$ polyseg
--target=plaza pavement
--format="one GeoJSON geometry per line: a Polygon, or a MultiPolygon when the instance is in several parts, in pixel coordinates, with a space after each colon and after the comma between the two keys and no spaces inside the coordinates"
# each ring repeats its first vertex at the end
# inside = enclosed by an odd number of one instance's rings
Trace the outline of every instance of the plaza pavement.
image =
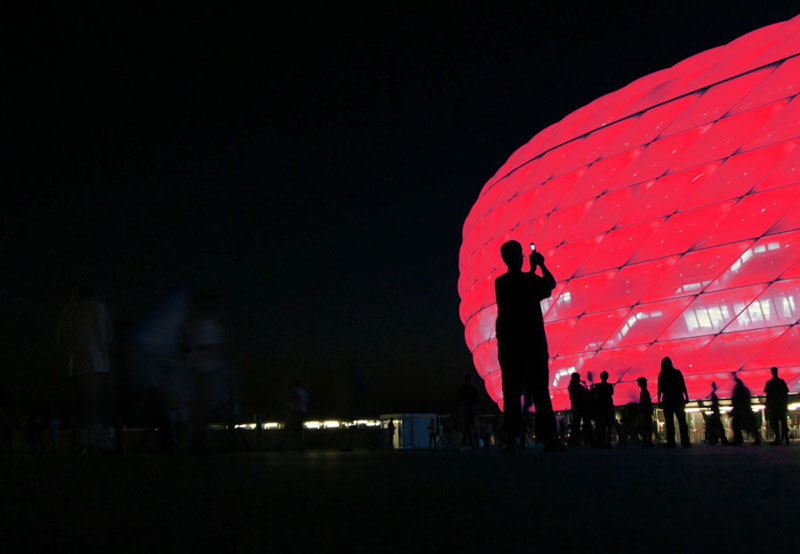
{"type": "Polygon", "coordinates": [[[322,552],[455,552],[800,552],[800,447],[714,447],[698,445],[689,450],[618,448],[600,451],[577,448],[564,453],[545,453],[535,449],[506,454],[495,451],[318,451],[212,454],[205,456],[164,456],[141,454],[117,457],[84,457],[61,455],[0,456],[0,542],[3,552],[322,552]]]}

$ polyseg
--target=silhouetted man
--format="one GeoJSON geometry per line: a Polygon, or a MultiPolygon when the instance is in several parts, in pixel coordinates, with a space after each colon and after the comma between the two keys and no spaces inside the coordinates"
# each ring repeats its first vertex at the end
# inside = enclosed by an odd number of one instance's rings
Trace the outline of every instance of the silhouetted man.
{"type": "Polygon", "coordinates": [[[579,373],[572,373],[570,383],[568,389],[571,403],[572,421],[572,428],[569,440],[569,445],[573,446],[580,445],[582,435],[587,443],[591,443],[592,427],[588,412],[588,391],[581,381],[579,373]]]}
{"type": "Polygon", "coordinates": [[[664,357],[661,363],[661,370],[658,377],[658,400],[664,411],[667,438],[666,447],[672,448],[676,447],[675,436],[674,416],[678,418],[680,433],[681,443],[684,448],[691,447],[685,413],[685,403],[689,401],[688,393],[683,375],[673,364],[669,357],[664,357]]]}
{"type": "Polygon", "coordinates": [[[596,397],[597,405],[597,429],[600,448],[609,448],[611,444],[611,439],[612,427],[615,422],[615,416],[613,398],[614,386],[608,382],[609,375],[607,371],[602,371],[600,375],[602,381],[594,386],[594,393],[596,397]]]}
{"type": "Polygon", "coordinates": [[[556,284],[554,277],[546,267],[543,255],[533,250],[530,255],[530,272],[522,272],[523,254],[521,245],[515,241],[507,241],[501,248],[501,256],[508,268],[507,272],[496,279],[495,286],[498,315],[496,323],[496,334],[498,342],[498,358],[501,368],[503,384],[505,437],[503,450],[512,450],[521,434],[522,410],[520,399],[523,393],[535,405],[537,442],[544,443],[547,450],[560,450],[564,448],[556,439],[556,424],[549,393],[548,349],[540,303],[544,299],[549,297],[556,284]],[[535,274],[536,267],[541,268],[542,276],[535,274]]]}
{"type": "Polygon", "coordinates": [[[785,381],[778,376],[778,367],[771,367],[772,378],[766,382],[764,391],[766,395],[766,409],[768,414],[770,425],[773,431],[775,437],[772,443],[776,445],[783,444],[789,444],[789,433],[787,419],[788,387],[785,381]]]}
{"type": "Polygon", "coordinates": [[[743,436],[742,431],[745,430],[751,434],[754,440],[754,445],[757,446],[761,444],[761,436],[751,404],[751,395],[750,391],[739,377],[735,376],[735,385],[732,394],[732,412],[733,444],[738,446],[743,444],[743,436]]]}
{"type": "Polygon", "coordinates": [[[463,384],[458,390],[455,399],[456,404],[458,405],[462,428],[462,446],[466,446],[473,448],[477,446],[475,421],[477,416],[477,407],[479,399],[479,395],[477,390],[472,384],[471,379],[471,375],[465,375],[463,384]]]}
{"type": "Polygon", "coordinates": [[[650,447],[653,445],[652,438],[652,432],[653,428],[652,421],[652,401],[650,393],[647,387],[647,379],[644,377],[639,377],[636,382],[640,388],[640,396],[638,405],[639,425],[639,430],[643,447],[650,447]]]}
{"type": "Polygon", "coordinates": [[[103,304],[94,299],[94,290],[89,286],[82,286],[79,291],[77,301],[65,309],[60,320],[57,333],[57,341],[67,352],[69,359],[69,374],[74,402],[77,431],[78,446],[83,453],[93,450],[101,451],[110,449],[109,434],[109,427],[112,417],[112,390],[110,360],[110,348],[113,332],[112,324],[106,308],[103,304]]]}
{"type": "Polygon", "coordinates": [[[722,422],[719,401],[718,397],[716,393],[717,387],[716,383],[712,381],[712,391],[710,397],[712,414],[710,416],[707,423],[709,430],[708,442],[711,444],[715,444],[719,441],[721,445],[726,446],[728,443],[724,428],[722,422]]]}

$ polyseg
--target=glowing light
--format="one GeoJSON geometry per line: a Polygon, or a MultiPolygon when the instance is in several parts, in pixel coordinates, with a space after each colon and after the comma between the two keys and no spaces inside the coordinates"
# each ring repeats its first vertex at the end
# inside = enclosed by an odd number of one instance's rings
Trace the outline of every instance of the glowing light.
{"type": "Polygon", "coordinates": [[[553,407],[568,410],[567,377],[572,371],[601,370],[613,359],[612,377],[618,390],[635,390],[636,377],[656,378],[661,357],[668,356],[683,370],[691,398],[706,398],[715,380],[723,397],[731,396],[733,372],[738,372],[753,391],[760,391],[775,365],[793,389],[800,378],[800,264],[800,88],[797,84],[800,61],[800,16],[748,34],[722,47],[697,54],[669,68],[644,77],[585,106],[540,133],[514,153],[484,187],[465,222],[459,260],[460,315],[473,360],[491,398],[502,404],[502,386],[496,354],[494,280],[504,269],[498,250],[505,240],[535,241],[559,283],[552,297],[542,303],[551,359],[553,407]]]}

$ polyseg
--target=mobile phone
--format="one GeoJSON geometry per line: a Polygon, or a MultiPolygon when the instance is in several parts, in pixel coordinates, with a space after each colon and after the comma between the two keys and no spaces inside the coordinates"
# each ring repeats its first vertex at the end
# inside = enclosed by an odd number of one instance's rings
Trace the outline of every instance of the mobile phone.
{"type": "Polygon", "coordinates": [[[530,248],[533,253],[536,249],[535,248],[534,242],[530,242],[530,248]]]}

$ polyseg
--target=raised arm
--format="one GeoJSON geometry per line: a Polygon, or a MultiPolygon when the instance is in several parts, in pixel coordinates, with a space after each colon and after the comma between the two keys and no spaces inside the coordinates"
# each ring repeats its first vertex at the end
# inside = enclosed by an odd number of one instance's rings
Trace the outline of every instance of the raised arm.
{"type": "Polygon", "coordinates": [[[551,291],[556,287],[556,280],[545,264],[544,257],[541,253],[535,251],[530,254],[530,265],[532,273],[537,265],[541,268],[544,281],[544,286],[551,291]]]}
{"type": "Polygon", "coordinates": [[[689,403],[689,397],[687,387],[683,376],[681,373],[681,379],[683,391],[682,391],[685,402],[689,403]]]}

